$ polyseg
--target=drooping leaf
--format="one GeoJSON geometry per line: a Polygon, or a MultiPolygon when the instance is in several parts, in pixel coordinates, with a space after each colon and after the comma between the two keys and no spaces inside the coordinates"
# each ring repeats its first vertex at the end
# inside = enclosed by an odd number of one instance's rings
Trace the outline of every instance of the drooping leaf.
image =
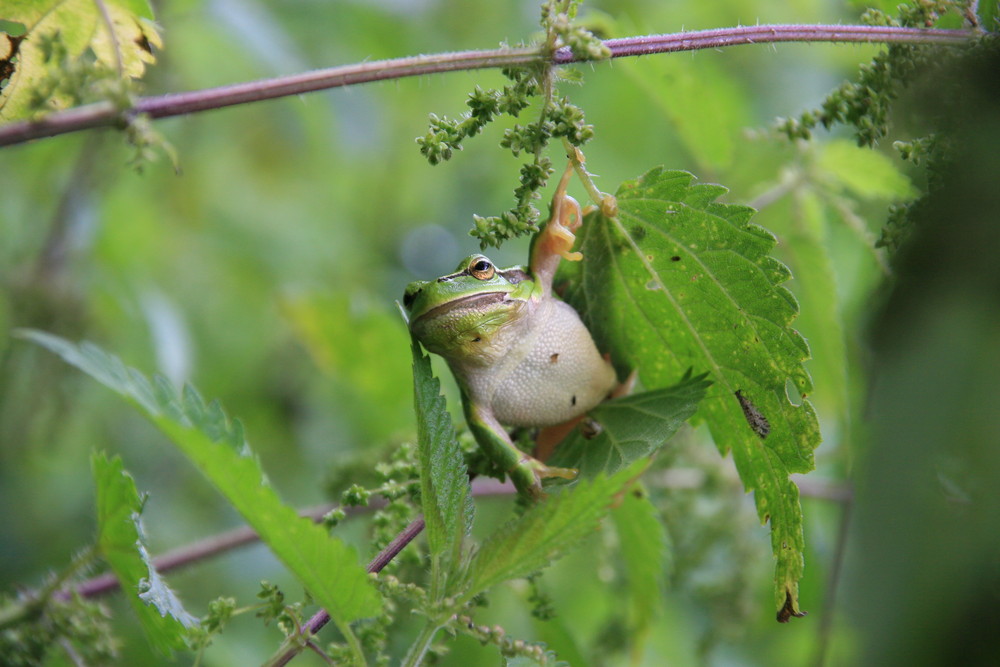
{"type": "Polygon", "coordinates": [[[580,478],[589,478],[601,473],[612,475],[640,458],[650,456],[660,447],[694,414],[710,383],[703,374],[696,377],[688,377],[671,387],[649,391],[612,400],[599,405],[587,414],[597,425],[598,434],[591,436],[585,435],[594,427],[590,423],[576,428],[565,441],[560,444],[548,461],[549,465],[578,469],[580,478]]]}
{"type": "Polygon", "coordinates": [[[918,193],[908,178],[893,163],[886,155],[846,140],[836,140],[823,145],[818,157],[817,166],[838,184],[861,198],[908,199],[915,197],[918,193]]]}
{"type": "Polygon", "coordinates": [[[299,290],[282,298],[282,311],[292,325],[295,337],[325,376],[325,383],[333,393],[331,398],[364,427],[364,436],[373,440],[383,440],[402,430],[413,427],[409,411],[413,402],[407,382],[411,374],[410,366],[402,355],[386,355],[382,351],[403,349],[409,340],[405,330],[398,326],[399,313],[380,306],[377,300],[361,294],[331,288],[329,292],[299,290]]]}
{"type": "Polygon", "coordinates": [[[97,514],[97,547],[102,557],[111,567],[136,614],[150,644],[167,655],[185,647],[185,630],[197,621],[184,610],[180,601],[155,570],[145,546],[140,520],[143,504],[132,477],[124,471],[121,459],[117,456],[110,459],[103,453],[95,453],[92,458],[92,468],[96,486],[97,514]]]}
{"type": "Polygon", "coordinates": [[[361,565],[354,548],[327,534],[320,526],[298,515],[293,508],[282,503],[274,489],[268,484],[257,459],[251,455],[239,421],[229,421],[217,402],[206,405],[194,389],[187,387],[181,396],[161,377],[153,384],[137,370],[125,366],[119,359],[88,343],[76,344],[43,332],[21,330],[18,335],[45,347],[127,399],[143,411],[237,510],[336,623],[341,625],[377,614],[380,608],[380,599],[361,565]]]}
{"type": "Polygon", "coordinates": [[[609,350],[617,365],[637,369],[646,387],[670,386],[687,368],[708,372],[712,383],[697,415],[707,423],[722,454],[731,450],[743,483],[754,495],[759,517],[770,522],[773,553],[776,559],[775,600],[782,617],[798,613],[797,591],[802,572],[804,540],[798,490],[788,475],[813,469],[813,452],[820,439],[816,413],[807,399],[813,384],[802,363],[810,355],[807,343],[790,325],[799,308],[792,294],[780,285],[791,277],[787,268],[768,254],[776,243],[771,233],[749,222],[753,209],[715,202],[726,188],[692,183],[692,174],[658,168],[618,188],[618,216],[609,218],[596,213],[589,216],[579,234],[585,260],[579,263],[578,276],[565,296],[583,315],[601,350],[609,350]],[[769,425],[767,432],[748,420],[744,407],[751,406],[769,425]],[[802,400],[797,406],[789,398],[785,383],[790,383],[802,400]]]}
{"type": "Polygon", "coordinates": [[[730,167],[734,158],[740,133],[751,121],[747,111],[750,106],[745,89],[727,69],[706,59],[690,62],[665,58],[639,61],[624,59],[615,64],[648,97],[652,111],[663,118],[676,133],[684,148],[701,169],[714,169],[730,167]]]}
{"type": "Polygon", "coordinates": [[[827,213],[816,195],[804,189],[796,193],[787,209],[792,229],[784,233],[783,238],[790,248],[790,264],[796,276],[797,293],[808,308],[802,313],[800,325],[808,338],[815,359],[809,363],[817,386],[815,397],[818,410],[829,410],[831,414],[845,415],[848,407],[848,356],[843,321],[842,306],[837,288],[838,277],[829,252],[830,239],[827,233],[827,213]]]}
{"type": "Polygon", "coordinates": [[[667,534],[655,508],[641,488],[637,487],[625,495],[620,505],[613,510],[611,515],[619,540],[619,549],[627,586],[626,590],[627,618],[630,631],[630,651],[634,657],[641,656],[644,642],[657,611],[661,608],[665,578],[670,560],[667,534]]]}
{"type": "Polygon", "coordinates": [[[451,568],[457,564],[463,539],[471,525],[474,509],[469,491],[468,474],[438,380],[432,373],[429,357],[423,353],[415,338],[412,342],[415,411],[417,416],[418,454],[420,465],[421,499],[428,543],[431,551],[434,581],[442,585],[438,590],[443,593],[443,583],[451,568]]]}
{"type": "Polygon", "coordinates": [[[59,81],[66,83],[71,74],[66,64],[86,58],[94,63],[89,75],[95,75],[99,68],[110,76],[141,77],[147,65],[155,61],[150,45],[160,47],[160,39],[152,20],[152,13],[147,0],[36,0],[6,0],[0,7],[0,18],[14,33],[0,33],[0,120],[8,121],[29,117],[33,111],[62,109],[74,101],[67,89],[87,84],[83,68],[75,73],[84,78],[66,85],[55,85],[59,81]]]}
{"type": "Polygon", "coordinates": [[[501,582],[528,575],[544,567],[570,549],[582,538],[595,530],[617,497],[626,490],[648,465],[649,459],[642,459],[611,476],[600,475],[592,480],[585,480],[534,505],[521,516],[506,523],[484,541],[469,563],[465,579],[461,586],[461,600],[465,601],[501,582]]]}

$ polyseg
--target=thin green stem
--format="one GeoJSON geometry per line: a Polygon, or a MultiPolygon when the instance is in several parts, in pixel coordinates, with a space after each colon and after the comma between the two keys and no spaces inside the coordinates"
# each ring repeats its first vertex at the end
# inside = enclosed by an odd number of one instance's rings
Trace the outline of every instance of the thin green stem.
{"type": "Polygon", "coordinates": [[[432,619],[428,619],[418,636],[410,648],[401,664],[401,667],[416,667],[422,663],[423,659],[433,640],[438,630],[442,627],[439,623],[432,619]]]}
{"type": "Polygon", "coordinates": [[[345,639],[352,655],[354,664],[360,667],[367,667],[367,662],[360,641],[349,625],[345,623],[340,623],[335,621],[337,627],[345,639]]]}
{"type": "Polygon", "coordinates": [[[587,171],[583,154],[581,150],[570,143],[568,139],[563,138],[563,144],[568,157],[572,163],[573,167],[593,204],[603,209],[607,205],[608,195],[604,193],[598,188],[593,180],[592,175],[587,171]]]}

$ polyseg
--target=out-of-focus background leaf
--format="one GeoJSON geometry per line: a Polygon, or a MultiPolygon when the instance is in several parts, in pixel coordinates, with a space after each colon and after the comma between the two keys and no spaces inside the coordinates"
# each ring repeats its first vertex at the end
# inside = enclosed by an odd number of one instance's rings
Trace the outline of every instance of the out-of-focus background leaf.
{"type": "MultiPolygon", "coordinates": [[[[164,158],[137,174],[125,165],[133,151],[111,130],[63,137],[0,150],[0,528],[0,587],[35,586],[92,538],[95,530],[89,460],[94,447],[122,456],[139,489],[150,493],[143,515],[152,554],[239,524],[239,518],[145,420],[96,384],[36,347],[7,337],[11,328],[28,326],[98,343],[148,374],[161,373],[177,384],[190,380],[238,416],[273,485],[289,503],[312,504],[354,481],[414,432],[408,339],[393,304],[409,280],[444,274],[477,245],[467,234],[473,213],[494,214],[509,207],[519,162],[495,149],[503,128],[491,127],[449,163],[429,168],[413,140],[426,131],[427,113],[459,114],[472,87],[502,84],[498,72],[473,72],[394,81],[221,110],[155,124],[180,154],[180,176],[164,158]]],[[[875,47],[789,44],[653,57],[581,67],[586,84],[566,88],[598,133],[585,152],[605,191],[660,164],[730,188],[723,201],[759,208],[754,220],[778,236],[776,255],[795,275],[787,285],[802,305],[795,327],[809,343],[815,360],[807,363],[824,441],[816,452],[817,472],[802,480],[807,563],[799,600],[811,616],[783,627],[773,621],[770,541],[728,460],[720,459],[704,428],[686,429],[665,448],[647,478],[651,502],[662,512],[672,556],[664,595],[630,602],[630,609],[655,607],[645,645],[629,647],[627,629],[642,623],[623,613],[619,590],[636,587],[617,552],[639,548],[608,527],[555,565],[540,581],[560,615],[545,622],[522,612],[527,591],[518,585],[498,589],[476,621],[502,624],[511,635],[543,641],[575,664],[812,664],[827,631],[834,663],[855,664],[861,640],[846,615],[829,609],[827,583],[836,559],[842,505],[829,499],[854,467],[863,430],[862,322],[886,262],[871,249],[889,202],[912,189],[888,145],[875,156],[854,150],[845,131],[799,147],[763,132],[775,117],[814,107],[830,89],[876,52],[875,47]]],[[[513,43],[535,33],[538,7],[533,3],[432,3],[421,0],[326,3],[214,0],[153,3],[165,45],[144,79],[147,94],[180,91],[359,61],[513,43]]],[[[863,7],[845,2],[754,0],[612,0],[586,3],[582,14],[615,36],[771,22],[855,22],[863,7]]],[[[166,577],[189,611],[201,616],[209,599],[230,594],[249,604],[264,577],[296,592],[296,585],[264,547],[255,546],[166,577]]],[[[280,633],[241,616],[207,652],[203,665],[257,663],[280,643],[280,633]]],[[[110,598],[123,630],[122,664],[159,664],[122,599],[110,598]]],[[[497,660],[495,650],[460,637],[442,664],[461,665],[497,660]]],[[[336,529],[345,540],[369,550],[364,520],[349,520],[336,529]]],[[[524,239],[491,255],[501,266],[525,261],[524,239]]],[[[477,499],[481,518],[510,501],[477,499]]],[[[305,654],[295,664],[321,664],[305,654]]]]}

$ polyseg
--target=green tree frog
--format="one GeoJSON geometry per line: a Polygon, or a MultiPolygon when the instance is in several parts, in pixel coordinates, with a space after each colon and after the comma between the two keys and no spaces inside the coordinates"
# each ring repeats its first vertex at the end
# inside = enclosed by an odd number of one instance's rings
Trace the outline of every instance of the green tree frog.
{"type": "Polygon", "coordinates": [[[411,282],[406,288],[403,302],[409,316],[409,329],[427,350],[445,358],[459,386],[466,420],[476,439],[487,455],[506,471],[521,494],[537,499],[542,496],[540,480],[549,477],[574,478],[576,470],[550,467],[515,447],[505,427],[549,427],[578,419],[610,395],[618,380],[609,359],[602,356],[576,311],[552,293],[553,278],[561,258],[577,262],[583,255],[571,251],[576,231],[582,223],[581,209],[574,199],[565,194],[565,177],[553,199],[550,218],[532,241],[528,271],[521,267],[499,269],[485,255],[477,254],[464,258],[453,273],[432,280],[411,282]]]}

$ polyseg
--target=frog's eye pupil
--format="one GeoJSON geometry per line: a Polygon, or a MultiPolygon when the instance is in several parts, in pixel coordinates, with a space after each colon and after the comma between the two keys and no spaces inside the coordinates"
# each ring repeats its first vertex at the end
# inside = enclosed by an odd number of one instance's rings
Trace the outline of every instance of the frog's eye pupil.
{"type": "Polygon", "coordinates": [[[472,262],[468,269],[468,273],[478,280],[488,280],[492,279],[495,273],[495,269],[492,263],[485,257],[479,257],[472,262]]]}

